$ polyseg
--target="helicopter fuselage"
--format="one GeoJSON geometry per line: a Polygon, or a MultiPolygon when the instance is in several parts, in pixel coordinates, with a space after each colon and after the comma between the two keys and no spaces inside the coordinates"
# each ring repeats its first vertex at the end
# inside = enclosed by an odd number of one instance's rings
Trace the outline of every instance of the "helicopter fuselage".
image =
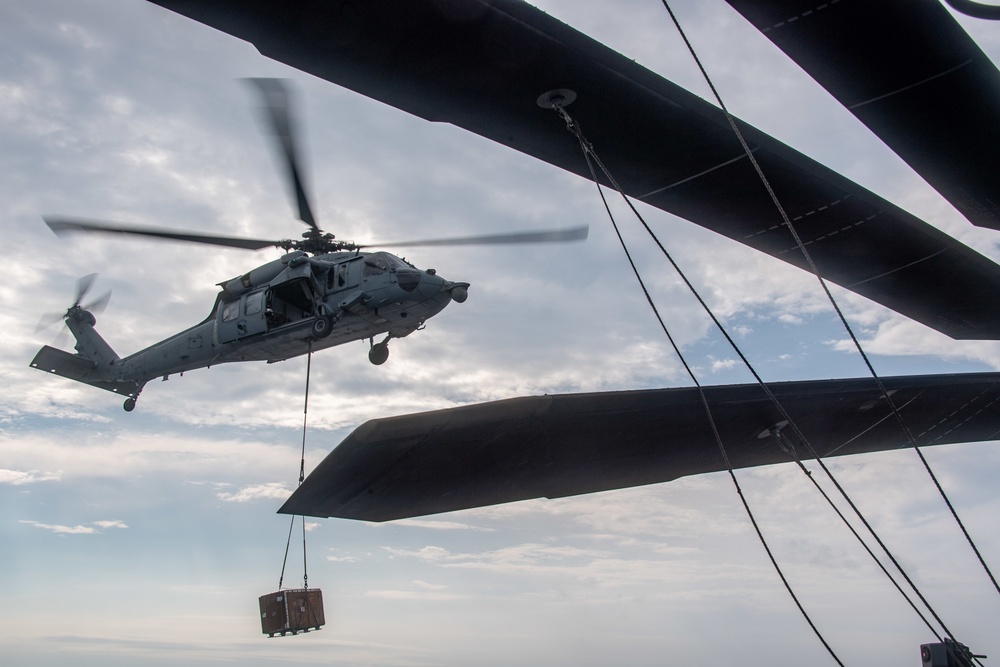
{"type": "Polygon", "coordinates": [[[128,396],[125,410],[131,410],[140,391],[148,380],[223,363],[243,361],[278,361],[365,338],[371,340],[370,361],[380,365],[388,357],[388,340],[409,335],[452,301],[465,301],[469,284],[452,282],[437,276],[433,269],[424,271],[387,252],[340,251],[312,256],[296,250],[223,284],[210,316],[197,325],[124,358],[119,358],[94,329],[95,317],[77,306],[66,313],[66,323],[77,338],[76,355],[45,346],[37,355],[31,366],[128,396]],[[386,339],[376,344],[373,337],[383,335],[386,339]]]}

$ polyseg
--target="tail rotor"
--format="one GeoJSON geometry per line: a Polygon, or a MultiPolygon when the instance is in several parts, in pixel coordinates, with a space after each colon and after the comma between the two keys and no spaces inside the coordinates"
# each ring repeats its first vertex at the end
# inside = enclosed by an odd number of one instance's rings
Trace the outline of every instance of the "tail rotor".
{"type": "Polygon", "coordinates": [[[84,304],[82,302],[92,288],[98,274],[94,273],[84,276],[77,280],[76,291],[73,304],[67,310],[59,312],[54,311],[48,312],[42,315],[35,330],[36,335],[59,322],[74,319],[80,321],[87,321],[92,327],[96,322],[95,314],[103,313],[110,300],[111,290],[107,291],[88,303],[84,304]]]}

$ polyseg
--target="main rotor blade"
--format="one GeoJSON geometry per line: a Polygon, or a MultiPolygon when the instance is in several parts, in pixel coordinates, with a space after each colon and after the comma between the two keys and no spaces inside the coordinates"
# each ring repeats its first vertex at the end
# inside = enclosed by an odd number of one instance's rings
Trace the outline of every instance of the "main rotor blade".
{"type": "Polygon", "coordinates": [[[266,106],[263,110],[265,121],[278,139],[278,143],[282,153],[299,211],[299,219],[318,230],[304,185],[301,167],[297,157],[295,133],[290,105],[289,91],[283,79],[263,78],[248,78],[247,81],[257,87],[266,106]]]}
{"type": "Polygon", "coordinates": [[[58,235],[75,232],[90,232],[141,236],[254,250],[280,245],[280,241],[258,239],[205,235],[201,234],[175,231],[160,228],[120,226],[77,219],[43,217],[46,224],[58,235]]]}
{"type": "Polygon", "coordinates": [[[482,245],[552,243],[577,241],[586,239],[589,232],[589,225],[566,229],[477,236],[439,239],[376,243],[357,246],[360,248],[373,247],[394,247],[482,245]]]}

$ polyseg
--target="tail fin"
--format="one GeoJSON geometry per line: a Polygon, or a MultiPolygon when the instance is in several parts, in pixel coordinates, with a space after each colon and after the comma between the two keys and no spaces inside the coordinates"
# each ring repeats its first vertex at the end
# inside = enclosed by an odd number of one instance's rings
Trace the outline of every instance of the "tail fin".
{"type": "Polygon", "coordinates": [[[73,334],[77,341],[75,348],[80,356],[99,365],[109,365],[120,358],[95,329],[96,319],[92,313],[77,306],[68,311],[65,320],[66,324],[73,334]]]}

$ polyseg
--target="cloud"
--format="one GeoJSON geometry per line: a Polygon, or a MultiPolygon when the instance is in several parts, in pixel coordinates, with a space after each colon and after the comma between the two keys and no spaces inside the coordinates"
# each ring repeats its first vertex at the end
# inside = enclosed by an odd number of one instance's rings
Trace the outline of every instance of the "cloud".
{"type": "Polygon", "coordinates": [[[467,523],[448,521],[412,519],[395,520],[392,525],[414,527],[435,530],[466,530],[480,532],[492,532],[496,529],[472,525],[467,523]]]}
{"type": "Polygon", "coordinates": [[[441,584],[434,584],[421,580],[412,580],[412,585],[418,590],[371,590],[364,593],[365,597],[381,599],[398,600],[443,601],[466,599],[468,595],[443,592],[449,587],[441,584]]]}
{"type": "MultiPolygon", "coordinates": [[[[938,358],[950,360],[967,360],[982,363],[995,369],[1000,367],[1000,343],[993,341],[975,341],[953,340],[942,334],[894,313],[878,309],[872,304],[866,309],[857,311],[861,324],[866,327],[867,332],[857,332],[865,353],[896,356],[910,356],[931,354],[938,358]]],[[[841,338],[832,343],[833,350],[855,354],[856,346],[850,338],[841,338]]]]}
{"type": "Polygon", "coordinates": [[[23,471],[4,469],[0,469],[0,484],[10,484],[16,486],[48,481],[59,481],[62,477],[63,471],[49,472],[35,470],[23,471]]]}
{"type": "Polygon", "coordinates": [[[429,591],[380,590],[374,590],[365,592],[364,596],[372,598],[394,600],[442,601],[459,600],[468,597],[458,594],[429,591]]]}
{"type": "Polygon", "coordinates": [[[391,556],[408,557],[417,558],[422,560],[435,561],[440,561],[452,558],[451,554],[444,548],[433,546],[427,546],[417,550],[400,549],[391,547],[383,547],[381,548],[391,556]]]}
{"type": "Polygon", "coordinates": [[[245,486],[233,493],[217,492],[216,497],[227,502],[248,502],[263,499],[275,499],[284,500],[288,498],[291,492],[287,488],[284,483],[278,482],[267,483],[245,486]]]}
{"type": "Polygon", "coordinates": [[[728,370],[737,366],[739,362],[735,359],[731,358],[720,359],[712,357],[709,357],[711,364],[711,371],[714,373],[724,370],[728,370]]]}
{"type": "MultiPolygon", "coordinates": [[[[664,545],[633,544],[613,549],[585,547],[571,544],[547,544],[535,542],[483,551],[453,552],[436,545],[415,549],[382,548],[393,557],[410,558],[444,569],[518,578],[529,581],[545,581],[551,586],[553,576],[562,580],[575,580],[603,590],[643,589],[651,585],[665,586],[673,591],[664,595],[684,595],[693,598],[705,597],[707,582],[722,583],[735,590],[745,586],[739,580],[752,572],[751,579],[757,579],[756,569],[746,566],[718,568],[711,558],[706,559],[700,550],[668,547],[664,545]],[[681,589],[690,589],[685,592],[677,593],[681,589]]],[[[419,591],[372,591],[365,595],[400,599],[420,599],[419,591]]],[[[655,596],[659,593],[642,593],[655,596]]]]}
{"type": "Polygon", "coordinates": [[[548,545],[536,543],[528,543],[480,553],[452,553],[441,547],[429,546],[416,550],[411,550],[383,547],[386,552],[394,556],[407,557],[446,564],[451,566],[490,569],[515,569],[537,565],[541,563],[581,559],[604,558],[609,556],[610,552],[602,550],[585,549],[572,546],[548,545]]]}
{"type": "Polygon", "coordinates": [[[46,524],[31,520],[20,520],[19,523],[30,525],[58,534],[101,534],[99,529],[116,528],[124,529],[129,527],[124,522],[117,520],[100,520],[92,522],[88,525],[82,525],[70,526],[55,524],[46,524]]]}
{"type": "MultiPolygon", "coordinates": [[[[49,432],[33,431],[16,433],[0,431],[0,445],[4,453],[4,466],[13,471],[63,471],[75,479],[99,477],[135,479],[149,474],[159,478],[174,473],[182,474],[189,484],[200,484],[206,478],[230,485],[229,491],[249,485],[249,481],[273,478],[273,471],[298,463],[298,448],[269,443],[265,438],[242,437],[237,439],[224,434],[200,433],[183,433],[164,427],[151,433],[129,421],[108,429],[78,428],[61,424],[57,430],[49,432]]],[[[307,452],[308,458],[322,454],[307,452]]]]}
{"type": "Polygon", "coordinates": [[[360,562],[360,558],[355,556],[345,556],[327,555],[325,559],[332,562],[355,563],[360,562]]]}
{"type": "Polygon", "coordinates": [[[31,525],[58,534],[93,534],[99,532],[95,528],[87,526],[79,525],[71,527],[70,526],[45,524],[29,520],[20,520],[20,523],[31,525]]]}

